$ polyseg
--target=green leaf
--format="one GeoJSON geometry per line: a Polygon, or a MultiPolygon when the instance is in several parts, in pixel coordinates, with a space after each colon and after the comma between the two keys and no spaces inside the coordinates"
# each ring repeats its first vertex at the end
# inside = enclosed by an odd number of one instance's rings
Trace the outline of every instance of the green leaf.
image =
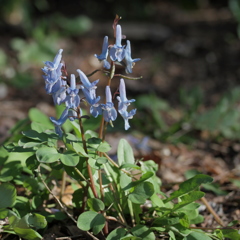
{"type": "Polygon", "coordinates": [[[84,231],[88,231],[88,230],[92,229],[92,230],[94,234],[98,234],[103,228],[105,224],[105,219],[103,215],[93,211],[88,211],[83,213],[78,217],[77,224],[78,228],[79,228],[84,231]]]}
{"type": "Polygon", "coordinates": [[[60,155],[60,159],[63,164],[67,166],[76,166],[79,162],[79,158],[80,158],[78,154],[75,153],[77,152],[71,151],[68,151],[64,152],[64,153],[60,155]]]}
{"type": "Polygon", "coordinates": [[[139,204],[144,204],[146,200],[152,196],[154,192],[154,188],[152,183],[148,182],[144,182],[142,183],[141,183],[135,187],[134,188],[133,192],[130,193],[128,197],[129,200],[134,203],[139,204]]]}
{"type": "MultiPolygon", "coordinates": [[[[198,232],[194,232],[190,233],[190,234],[186,236],[186,240],[212,240],[212,238],[211,238],[203,232],[202,233],[198,232]]],[[[238,239],[233,239],[236,240],[238,239]]]]}
{"type": "Polygon", "coordinates": [[[44,216],[43,216],[39,214],[35,213],[33,214],[29,214],[28,221],[29,224],[33,227],[37,229],[42,229],[46,227],[47,226],[47,222],[44,216]]]}
{"type": "Polygon", "coordinates": [[[97,159],[91,158],[89,158],[88,161],[89,165],[93,168],[99,170],[97,169],[101,169],[104,168],[103,163],[109,162],[108,161],[106,158],[102,157],[97,159]]]}
{"type": "Polygon", "coordinates": [[[198,174],[182,183],[179,185],[179,189],[171,194],[169,198],[163,201],[165,202],[165,203],[170,201],[174,199],[175,198],[179,197],[194,190],[198,188],[201,184],[208,183],[212,182],[213,180],[210,176],[202,174],[198,174]]]}
{"type": "Polygon", "coordinates": [[[31,125],[31,129],[36,131],[40,133],[41,133],[49,129],[53,129],[53,125],[50,121],[49,124],[48,126],[48,124],[46,125],[36,122],[32,122],[31,125]]]}
{"type": "Polygon", "coordinates": [[[48,135],[44,133],[38,133],[37,131],[33,130],[29,130],[27,131],[23,131],[22,133],[25,137],[38,141],[43,142],[47,142],[48,138],[48,135]]]}
{"type": "Polygon", "coordinates": [[[41,142],[34,140],[36,141],[32,140],[31,141],[28,137],[24,137],[22,138],[18,141],[18,145],[24,148],[29,148],[42,144],[41,142]]]}
{"type": "Polygon", "coordinates": [[[126,236],[121,238],[120,240],[142,240],[142,238],[134,236],[133,236],[130,234],[126,235],[126,236]]]}
{"type": "Polygon", "coordinates": [[[79,154],[85,157],[89,157],[87,153],[85,151],[82,145],[81,144],[81,143],[76,142],[72,142],[73,149],[79,154]]]}
{"type": "Polygon", "coordinates": [[[20,161],[12,161],[7,163],[3,166],[3,167],[0,172],[0,180],[1,182],[5,182],[10,181],[15,178],[21,173],[22,169],[22,165],[20,161]]]}
{"type": "Polygon", "coordinates": [[[14,232],[19,236],[22,238],[29,240],[41,240],[42,238],[42,236],[37,232],[32,229],[27,229],[18,227],[14,227],[14,232]]]}
{"type": "Polygon", "coordinates": [[[89,198],[87,201],[87,203],[90,209],[91,210],[96,212],[103,211],[105,207],[105,205],[100,199],[94,198],[89,198]]]}
{"type": "Polygon", "coordinates": [[[176,240],[175,235],[173,231],[169,231],[168,233],[170,237],[170,239],[168,240],[176,240]]]}
{"type": "Polygon", "coordinates": [[[108,161],[109,160],[105,157],[100,157],[96,159],[97,163],[102,165],[103,164],[107,163],[108,161]]]}
{"type": "Polygon", "coordinates": [[[141,239],[148,240],[154,240],[156,239],[154,233],[147,227],[143,225],[137,225],[131,229],[132,234],[137,237],[140,237],[141,239]]]}
{"type": "Polygon", "coordinates": [[[152,177],[154,174],[153,172],[145,172],[147,173],[143,174],[139,180],[133,181],[127,185],[127,186],[122,189],[125,190],[125,191],[131,188],[136,186],[141,183],[152,177]]]}
{"type": "Polygon", "coordinates": [[[153,222],[153,225],[156,226],[167,226],[174,225],[178,223],[179,223],[180,220],[179,217],[158,217],[160,218],[156,218],[153,222]]]}
{"type": "Polygon", "coordinates": [[[121,139],[119,142],[117,153],[118,157],[118,162],[120,166],[127,163],[134,164],[135,162],[135,161],[132,148],[128,142],[124,139],[121,139]]]}
{"type": "Polygon", "coordinates": [[[123,169],[135,169],[139,170],[142,168],[140,166],[133,164],[127,163],[122,165],[118,168],[123,169]]]}
{"type": "Polygon", "coordinates": [[[4,208],[2,209],[0,209],[0,219],[4,219],[8,216],[9,212],[9,210],[4,208]]]}
{"type": "Polygon", "coordinates": [[[132,178],[124,173],[120,173],[120,186],[123,190],[124,189],[132,183],[132,178]]]}
{"type": "Polygon", "coordinates": [[[16,226],[20,220],[20,216],[19,218],[16,213],[10,210],[9,209],[8,215],[8,219],[9,223],[11,226],[12,227],[16,226]]]}
{"type": "Polygon", "coordinates": [[[178,203],[174,205],[173,209],[171,210],[174,211],[175,211],[195,201],[201,198],[205,195],[203,192],[199,191],[193,191],[181,197],[181,202],[178,203]]]}
{"type": "Polygon", "coordinates": [[[27,169],[33,170],[37,169],[40,163],[38,162],[35,155],[31,156],[30,157],[26,159],[26,166],[29,168],[27,169]]]}
{"type": "Polygon", "coordinates": [[[60,157],[60,155],[56,149],[55,148],[47,147],[44,146],[44,147],[39,148],[36,152],[36,156],[38,161],[40,162],[47,163],[52,163],[58,161],[60,157]]]}
{"type": "Polygon", "coordinates": [[[70,125],[71,124],[74,131],[74,132],[78,138],[81,138],[80,126],[79,125],[76,121],[70,121],[70,125]]]}
{"type": "Polygon", "coordinates": [[[111,145],[110,147],[109,143],[105,142],[101,142],[98,148],[97,147],[97,151],[102,152],[107,152],[111,150],[111,145]]]}
{"type": "Polygon", "coordinates": [[[124,237],[124,236],[127,232],[127,230],[123,228],[118,228],[116,229],[115,229],[111,232],[110,233],[107,237],[106,240],[118,240],[122,237],[124,237]]]}
{"type": "Polygon", "coordinates": [[[16,200],[16,195],[17,195],[15,187],[12,184],[8,183],[2,183],[0,186],[0,197],[1,195],[0,204],[0,208],[4,208],[11,207],[13,206],[16,200]]]}
{"type": "Polygon", "coordinates": [[[228,238],[232,240],[240,240],[240,237],[239,230],[235,229],[221,229],[222,232],[225,238],[228,238]]]}
{"type": "Polygon", "coordinates": [[[217,195],[227,195],[228,193],[228,192],[221,189],[219,184],[215,183],[210,183],[212,184],[203,184],[203,186],[206,190],[211,191],[217,195]]]}
{"type": "Polygon", "coordinates": [[[98,148],[102,141],[100,138],[92,137],[93,138],[89,138],[87,141],[88,146],[94,148],[94,149],[98,149],[98,148]]]}
{"type": "Polygon", "coordinates": [[[43,125],[44,125],[50,129],[51,128],[53,128],[53,125],[49,119],[46,115],[36,108],[31,108],[29,111],[29,117],[32,122],[37,122],[42,124],[43,125]]]}

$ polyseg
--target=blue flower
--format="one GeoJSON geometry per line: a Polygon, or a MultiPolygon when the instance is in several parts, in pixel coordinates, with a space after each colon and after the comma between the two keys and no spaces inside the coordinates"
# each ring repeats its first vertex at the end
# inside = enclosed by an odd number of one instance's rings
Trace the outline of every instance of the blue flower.
{"type": "Polygon", "coordinates": [[[108,122],[116,120],[117,116],[117,112],[115,108],[114,109],[114,104],[112,102],[112,98],[111,91],[109,86],[106,86],[105,92],[106,94],[106,104],[102,104],[101,106],[103,110],[103,116],[105,121],[108,122]]]}
{"type": "Polygon", "coordinates": [[[126,66],[125,70],[127,74],[132,73],[132,71],[133,63],[138,61],[141,60],[140,58],[132,59],[131,54],[131,47],[130,42],[131,41],[127,40],[127,46],[126,44],[125,54],[126,66]]]}
{"type": "MultiPolygon", "coordinates": [[[[56,82],[60,80],[62,75],[62,73],[61,69],[63,65],[61,62],[62,54],[63,49],[60,49],[55,57],[53,62],[47,61],[45,63],[46,67],[45,65],[42,69],[45,74],[43,77],[45,80],[45,89],[48,94],[52,94],[53,93],[53,89],[52,89],[56,82]]],[[[56,93],[56,90],[55,91],[56,93]]]]}
{"type": "MultiPolygon", "coordinates": [[[[70,121],[75,121],[73,120],[78,119],[78,116],[76,111],[72,109],[69,109],[68,112],[68,117],[70,121]]],[[[82,115],[81,108],[80,110],[80,115],[82,115]]]]}
{"type": "Polygon", "coordinates": [[[78,94],[79,90],[79,89],[76,88],[76,82],[75,75],[73,74],[71,74],[71,81],[70,86],[67,90],[67,94],[68,94],[65,100],[66,107],[75,109],[79,106],[80,102],[80,98],[78,94]]]}
{"type": "Polygon", "coordinates": [[[99,81],[99,79],[91,83],[88,79],[86,75],[79,69],[77,69],[77,71],[79,74],[79,76],[83,85],[84,88],[88,89],[89,92],[91,97],[96,97],[96,90],[97,86],[96,85],[99,81]]]}
{"type": "Polygon", "coordinates": [[[110,69],[110,64],[107,60],[108,54],[108,36],[105,36],[104,39],[102,49],[102,53],[99,55],[95,54],[94,56],[97,58],[98,58],[99,61],[103,61],[103,67],[107,69],[110,69]]]}
{"type": "Polygon", "coordinates": [[[95,117],[96,117],[101,114],[102,114],[102,109],[100,104],[98,103],[100,99],[100,96],[96,97],[96,90],[97,86],[95,85],[100,81],[98,80],[97,80],[92,83],[88,80],[87,76],[80,70],[78,69],[77,71],[79,74],[82,84],[83,84],[81,88],[85,97],[87,102],[91,105],[90,109],[90,113],[95,117]]]}
{"type": "Polygon", "coordinates": [[[125,124],[125,130],[128,130],[130,127],[128,120],[133,118],[133,117],[136,113],[136,109],[132,109],[129,113],[126,111],[121,114],[122,118],[123,117],[125,124]]]}
{"type": "Polygon", "coordinates": [[[117,97],[118,101],[119,101],[118,106],[118,111],[123,118],[125,122],[125,130],[128,130],[130,127],[128,120],[134,117],[132,116],[135,115],[136,111],[136,109],[131,110],[128,114],[127,109],[130,104],[131,103],[135,101],[135,99],[129,100],[127,99],[126,94],[126,89],[124,79],[120,79],[120,84],[119,88],[120,96],[117,97]]]}
{"type": "Polygon", "coordinates": [[[125,51],[121,44],[122,36],[122,32],[121,27],[122,26],[118,25],[116,27],[116,39],[115,44],[111,47],[109,52],[111,60],[115,62],[115,61],[120,62],[124,59],[125,53],[125,51]]]}
{"type": "Polygon", "coordinates": [[[44,62],[46,66],[48,69],[48,70],[52,71],[57,69],[61,61],[63,49],[60,49],[54,59],[53,62],[48,61],[44,62]]]}
{"type": "Polygon", "coordinates": [[[55,105],[59,105],[65,101],[67,96],[66,94],[67,88],[67,84],[65,80],[60,79],[60,80],[57,81],[52,87],[52,94],[53,100],[55,105]]]}
{"type": "Polygon", "coordinates": [[[119,101],[118,106],[118,112],[121,114],[127,110],[127,107],[131,104],[129,103],[135,102],[135,99],[128,100],[126,96],[126,88],[125,84],[124,79],[120,79],[119,91],[120,95],[120,96],[117,97],[118,101],[119,101]]]}
{"type": "Polygon", "coordinates": [[[55,132],[61,137],[63,133],[62,129],[61,128],[61,127],[65,122],[68,118],[68,113],[69,109],[67,107],[63,112],[59,119],[57,121],[54,117],[50,117],[50,119],[53,123],[55,127],[55,132]]]}

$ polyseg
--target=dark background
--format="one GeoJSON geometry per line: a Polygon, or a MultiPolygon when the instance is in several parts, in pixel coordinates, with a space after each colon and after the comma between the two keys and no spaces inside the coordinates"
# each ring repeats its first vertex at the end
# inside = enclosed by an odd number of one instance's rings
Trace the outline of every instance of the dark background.
{"type": "MultiPolygon", "coordinates": [[[[30,107],[38,107],[49,115],[52,115],[52,98],[45,94],[41,68],[46,60],[52,60],[59,48],[64,48],[63,58],[67,65],[68,73],[74,73],[78,67],[88,74],[100,66],[93,55],[101,52],[103,36],[108,35],[111,42],[114,43],[112,25],[115,14],[120,15],[123,32],[131,42],[132,48],[132,57],[142,59],[133,69],[133,77],[144,76],[140,81],[126,81],[128,94],[134,98],[142,94],[153,94],[166,101],[172,106],[178,108],[181,104],[179,98],[179,93],[183,88],[187,91],[198,88],[204,93],[203,104],[206,108],[214,105],[225,92],[238,86],[239,80],[240,45],[238,35],[238,17],[237,0],[228,1],[192,0],[168,1],[147,1],[142,0],[120,1],[52,1],[32,1],[28,0],[8,1],[1,0],[0,17],[0,81],[1,85],[0,102],[3,112],[1,118],[1,132],[2,136],[6,135],[6,131],[18,120],[24,117],[30,107]],[[231,3],[232,12],[229,7],[231,3]]],[[[102,88],[105,84],[104,79],[99,82],[99,94],[102,95],[102,88]]],[[[95,74],[91,79],[103,78],[101,74],[95,74]]],[[[113,82],[113,88],[117,88],[119,79],[113,82]]],[[[121,68],[117,68],[117,73],[125,73],[121,68]]]]}

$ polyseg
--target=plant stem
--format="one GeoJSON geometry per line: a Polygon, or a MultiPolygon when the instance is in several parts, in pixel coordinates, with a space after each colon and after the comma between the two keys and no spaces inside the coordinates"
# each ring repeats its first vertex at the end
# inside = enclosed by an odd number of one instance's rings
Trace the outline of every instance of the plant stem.
{"type": "MultiPolygon", "coordinates": [[[[105,140],[105,136],[107,125],[109,123],[105,122],[105,121],[103,116],[102,116],[100,128],[99,133],[99,138],[103,141],[105,140]]],[[[111,80],[114,76],[115,70],[115,65],[113,61],[111,61],[111,67],[110,74],[108,80],[108,84],[106,85],[110,86],[111,84],[111,80]]],[[[104,203],[104,193],[102,185],[102,181],[101,170],[99,170],[98,173],[99,177],[99,181],[101,197],[101,198],[104,203]]],[[[108,235],[108,223],[107,220],[103,229],[104,234],[105,236],[108,235]]],[[[106,212],[103,213],[103,214],[106,219],[107,217],[106,212]]],[[[100,158],[102,155],[102,153],[99,153],[100,158]]],[[[106,101],[105,99],[105,103],[106,105],[106,101]]]]}
{"type": "MultiPolygon", "coordinates": [[[[82,122],[81,117],[80,107],[78,107],[77,111],[79,122],[80,129],[82,137],[83,147],[86,153],[88,153],[86,141],[85,137],[84,130],[82,122]]],[[[96,198],[98,198],[98,194],[95,186],[93,177],[92,170],[89,164],[88,163],[88,159],[86,160],[87,162],[87,168],[90,180],[90,186],[95,197],[96,198]]]]}

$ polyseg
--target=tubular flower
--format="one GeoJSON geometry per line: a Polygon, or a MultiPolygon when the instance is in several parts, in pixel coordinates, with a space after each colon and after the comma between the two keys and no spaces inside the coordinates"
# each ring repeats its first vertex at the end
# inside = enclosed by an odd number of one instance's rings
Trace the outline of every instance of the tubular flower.
{"type": "Polygon", "coordinates": [[[124,59],[125,53],[125,51],[121,44],[122,36],[122,32],[121,27],[122,26],[118,25],[116,27],[116,39],[115,43],[110,49],[110,57],[112,61],[120,62],[124,59]]]}
{"type": "Polygon", "coordinates": [[[61,62],[62,54],[63,49],[60,49],[55,57],[53,62],[48,61],[44,62],[45,64],[44,68],[42,68],[42,71],[46,74],[42,76],[45,80],[45,85],[46,83],[45,89],[48,94],[52,94],[53,92],[52,88],[57,81],[61,79],[62,74],[61,69],[63,65],[61,62]]]}
{"type": "Polygon", "coordinates": [[[100,81],[98,80],[97,80],[91,83],[88,79],[86,75],[80,70],[78,69],[77,71],[79,74],[82,84],[81,89],[82,87],[82,90],[87,102],[91,105],[90,109],[90,113],[95,117],[96,117],[100,114],[102,114],[102,111],[101,106],[98,102],[100,101],[100,96],[96,97],[96,90],[97,86],[95,85],[100,81]]]}
{"type": "Polygon", "coordinates": [[[132,59],[131,54],[131,47],[130,42],[131,41],[127,40],[127,46],[126,44],[125,54],[126,66],[125,70],[127,74],[132,73],[132,71],[133,63],[141,60],[140,58],[132,59]]]}
{"type": "Polygon", "coordinates": [[[126,89],[124,79],[120,79],[120,84],[119,88],[120,96],[117,97],[118,101],[119,101],[118,106],[118,111],[123,118],[125,122],[125,130],[127,130],[131,127],[130,126],[128,122],[129,119],[133,118],[133,114],[134,116],[136,112],[136,109],[131,110],[128,114],[127,109],[130,104],[131,103],[135,101],[135,99],[129,100],[127,99],[126,94],[126,89]]]}
{"type": "Polygon", "coordinates": [[[50,119],[53,123],[55,127],[55,132],[61,137],[63,133],[62,129],[61,128],[61,127],[65,122],[68,118],[68,113],[69,109],[67,107],[63,112],[59,119],[57,121],[54,117],[50,117],[50,119]]]}
{"type": "Polygon", "coordinates": [[[71,108],[75,109],[79,106],[80,102],[80,98],[78,94],[79,90],[79,89],[76,88],[76,82],[75,75],[73,74],[71,74],[71,80],[70,87],[68,87],[67,92],[68,95],[67,96],[65,100],[65,103],[67,108],[71,108]]]}
{"type": "Polygon", "coordinates": [[[108,122],[116,120],[117,116],[117,112],[112,101],[112,97],[110,87],[108,86],[107,85],[105,90],[106,96],[106,104],[102,104],[101,106],[103,111],[103,116],[105,121],[108,122]]]}
{"type": "Polygon", "coordinates": [[[99,55],[96,54],[94,55],[100,62],[103,61],[103,67],[107,69],[110,69],[110,64],[107,60],[108,54],[108,36],[105,36],[104,39],[102,49],[102,53],[99,55]]]}
{"type": "Polygon", "coordinates": [[[67,84],[65,80],[61,80],[61,79],[59,80],[53,85],[52,90],[52,94],[53,100],[55,105],[59,105],[64,102],[67,96],[66,93],[67,88],[67,84]]]}

